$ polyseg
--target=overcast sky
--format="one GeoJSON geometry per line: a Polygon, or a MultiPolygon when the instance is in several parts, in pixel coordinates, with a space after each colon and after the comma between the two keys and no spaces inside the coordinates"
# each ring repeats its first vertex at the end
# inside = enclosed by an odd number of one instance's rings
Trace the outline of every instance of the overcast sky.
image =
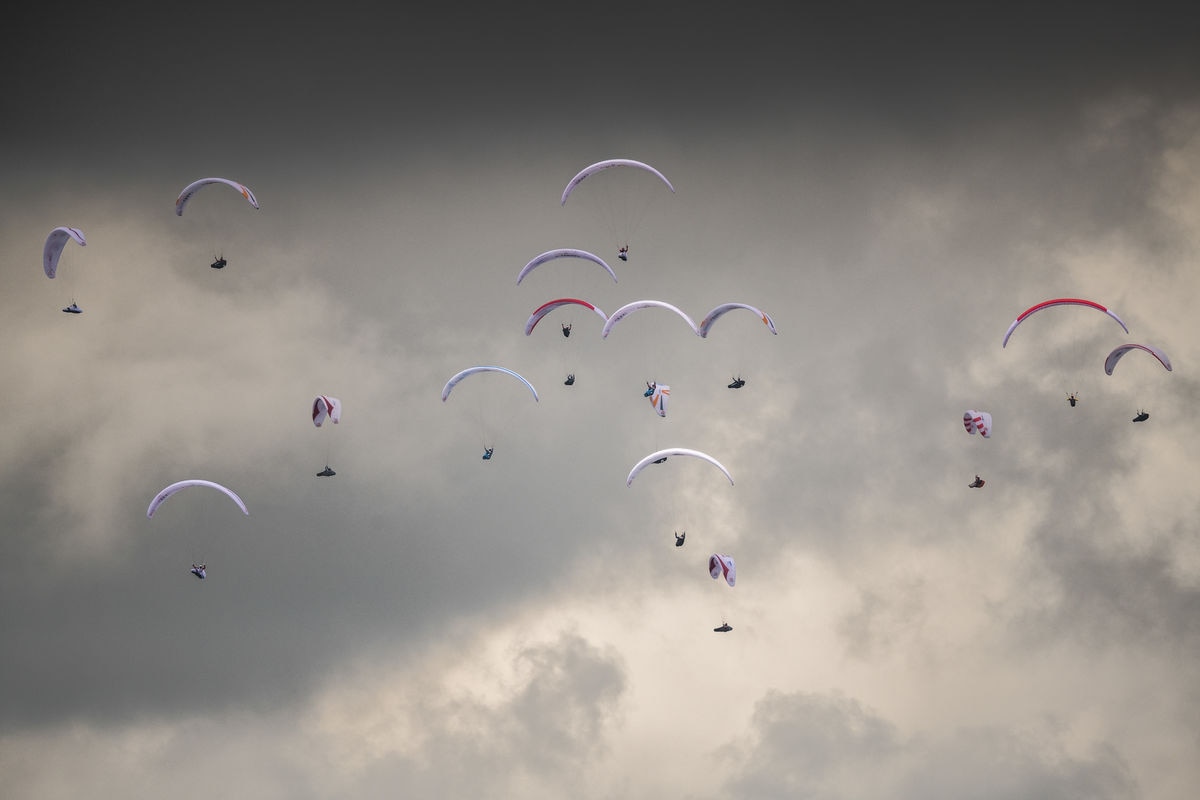
{"type": "Polygon", "coordinates": [[[1196,265],[1200,242],[1200,55],[1196,25],[1138,5],[1102,12],[959,3],[907,12],[858,4],[766,14],[727,3],[451,7],[416,12],[397,4],[324,4],[317,12],[214,4],[23,11],[0,32],[0,325],[8,423],[0,427],[0,794],[15,798],[123,797],[766,798],[1191,800],[1200,779],[1200,576],[1196,265]],[[601,340],[602,320],[582,308],[558,310],[525,337],[528,314],[554,297],[582,297],[609,313],[636,299],[665,300],[698,321],[720,302],[745,302],[771,314],[778,336],[742,310],[723,317],[703,340],[661,308],[633,313],[601,340]],[[654,164],[676,191],[637,170],[614,169],[584,181],[563,206],[562,187],[585,165],[616,156],[654,164]],[[88,246],[69,244],[53,281],[39,264],[45,235],[61,224],[83,230],[88,246]],[[188,477],[222,482],[243,497],[250,516],[210,489],[187,489],[145,517],[158,489],[188,477]],[[634,462],[666,446],[703,450],[728,467],[735,485],[702,460],[676,457],[624,482],[634,462]],[[1130,330],[1086,307],[1049,308],[1000,341],[1023,308],[1062,295],[1109,306],[1130,330]],[[172,205],[185,184],[214,175],[251,186],[260,210],[223,185],[204,188],[178,218],[172,205]],[[476,376],[439,399],[449,377],[478,363],[512,368],[538,388],[539,402],[507,375],[476,376]],[[599,254],[619,277],[579,259],[558,259],[515,281],[534,255],[566,246],[599,254]],[[1127,341],[1161,347],[1174,370],[1137,351],[1106,376],[1104,356],[1127,341]],[[318,393],[342,399],[343,422],[314,429],[308,411],[318,393]],[[993,414],[993,437],[966,436],[960,420],[968,408],[993,414]],[[665,420],[641,397],[648,379],[672,387],[665,420]],[[712,552],[737,559],[737,586],[708,577],[712,552]],[[194,560],[208,562],[207,581],[187,574],[194,560]]]}

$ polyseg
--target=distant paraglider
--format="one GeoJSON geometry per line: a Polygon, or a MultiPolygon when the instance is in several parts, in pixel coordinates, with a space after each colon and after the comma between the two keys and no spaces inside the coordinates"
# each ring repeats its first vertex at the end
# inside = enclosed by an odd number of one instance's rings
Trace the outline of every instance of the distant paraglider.
{"type": "Polygon", "coordinates": [[[216,258],[209,266],[213,269],[223,269],[227,264],[226,259],[221,255],[216,258]]]}
{"type": "MultiPolygon", "coordinates": [[[[618,258],[624,262],[628,261],[630,236],[649,204],[661,191],[654,180],[649,181],[654,187],[642,187],[641,179],[626,181],[622,179],[605,186],[592,187],[587,194],[598,193],[605,198],[605,202],[600,203],[612,233],[619,239],[618,258]],[[653,188],[654,194],[644,193],[653,188]]],[[[578,185],[589,177],[614,168],[632,168],[633,174],[645,172],[654,176],[674,194],[675,188],[659,170],[643,162],[624,158],[614,158],[597,162],[586,167],[570,179],[563,191],[560,205],[564,206],[578,185]]]]}
{"type": "Polygon", "coordinates": [[[675,547],[683,547],[686,537],[686,531],[680,533],[675,533],[675,547]]]}
{"type": "Polygon", "coordinates": [[[973,482],[967,485],[970,488],[982,488],[985,484],[985,482],[977,473],[973,482]]]}
{"type": "MultiPolygon", "coordinates": [[[[86,240],[82,232],[75,228],[61,226],[53,229],[45,239],[43,251],[43,262],[44,272],[49,279],[55,279],[63,251],[68,242],[73,241],[80,246],[86,246],[86,240]]],[[[75,314],[82,314],[82,310],[73,299],[70,305],[61,310],[66,313],[75,314]]]]}
{"type": "MultiPolygon", "coordinates": [[[[311,416],[314,427],[319,428],[328,420],[335,425],[339,424],[342,411],[342,403],[338,398],[325,395],[320,395],[313,399],[311,410],[311,416]]],[[[329,477],[337,475],[327,462],[323,471],[317,473],[317,477],[329,477]]],[[[326,453],[327,461],[330,454],[326,453]]]]}
{"type": "Polygon", "coordinates": [[[734,389],[740,389],[745,385],[746,381],[740,377],[740,375],[733,378],[731,382],[727,386],[727,388],[734,389]]]}
{"type": "Polygon", "coordinates": [[[1079,399],[1077,392],[1068,393],[1067,401],[1072,408],[1076,407],[1079,399]]]}
{"type": "Polygon", "coordinates": [[[193,562],[190,572],[200,580],[206,579],[206,564],[197,564],[193,562]]]}

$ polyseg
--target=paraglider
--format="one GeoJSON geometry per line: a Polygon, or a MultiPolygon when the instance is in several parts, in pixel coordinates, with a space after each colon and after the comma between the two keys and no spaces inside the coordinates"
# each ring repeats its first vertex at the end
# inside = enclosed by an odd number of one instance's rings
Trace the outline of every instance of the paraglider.
{"type": "Polygon", "coordinates": [[[669,456],[687,456],[701,459],[711,464],[721,471],[733,486],[734,481],[730,473],[721,463],[711,456],[700,451],[684,448],[669,448],[654,452],[637,462],[630,471],[627,477],[627,486],[631,486],[635,478],[647,465],[665,462],[669,456]]]}
{"type": "Polygon", "coordinates": [[[675,189],[669,180],[659,171],[648,164],[630,159],[616,158],[597,162],[584,168],[569,181],[563,191],[560,204],[564,206],[576,187],[588,177],[613,168],[633,168],[630,179],[602,180],[603,185],[594,187],[587,193],[597,200],[612,234],[620,243],[617,253],[619,259],[624,262],[628,261],[630,235],[640,222],[640,218],[661,193],[658,182],[662,183],[674,194],[675,189]],[[659,180],[643,181],[637,174],[641,172],[648,172],[659,180]]]}
{"type": "Polygon", "coordinates": [[[1076,407],[1078,400],[1077,392],[1073,392],[1068,394],[1068,402],[1071,407],[1076,407]]]}
{"type": "Polygon", "coordinates": [[[734,389],[740,389],[745,385],[746,381],[739,376],[733,378],[731,383],[727,385],[727,388],[734,389]]]}
{"type": "Polygon", "coordinates": [[[679,547],[683,546],[685,541],[686,535],[686,530],[682,533],[675,533],[675,547],[679,547]]]}
{"type": "Polygon", "coordinates": [[[1044,301],[1034,305],[1022,312],[1018,316],[1009,327],[1003,338],[1002,347],[1006,347],[1008,341],[1016,328],[1031,315],[1043,309],[1061,305],[1078,305],[1092,308],[1101,311],[1118,323],[1127,334],[1129,333],[1127,326],[1113,311],[1100,304],[1093,301],[1075,298],[1057,298],[1044,301]]]}
{"type": "Polygon", "coordinates": [[[992,418],[989,412],[981,412],[969,410],[963,413],[963,423],[967,433],[973,435],[977,432],[981,434],[983,438],[990,438],[992,430],[992,418]]]}
{"type": "Polygon", "coordinates": [[[982,488],[985,484],[985,482],[977,473],[973,482],[967,485],[970,488],[982,488]]]}
{"type": "Polygon", "coordinates": [[[713,629],[714,632],[728,632],[732,630],[732,626],[723,621],[722,625],[713,629]]]}
{"type": "Polygon", "coordinates": [[[698,326],[698,334],[705,339],[714,322],[730,311],[737,309],[745,309],[757,315],[763,323],[772,334],[777,335],[777,330],[773,321],[769,315],[755,307],[744,303],[726,303],[717,306],[704,317],[698,326]]]}
{"type": "Polygon", "coordinates": [[[1157,359],[1167,371],[1172,371],[1172,366],[1166,354],[1158,348],[1148,345],[1130,343],[1119,346],[1110,352],[1105,360],[1104,367],[1106,375],[1112,375],[1117,364],[1125,354],[1133,350],[1141,350],[1149,353],[1157,359]]]}
{"type": "MultiPolygon", "coordinates": [[[[336,425],[340,423],[342,404],[338,398],[324,395],[320,395],[313,399],[311,410],[311,416],[314,427],[319,428],[328,420],[336,425]]],[[[316,475],[320,477],[327,477],[337,475],[326,462],[325,469],[316,475]]]]}
{"type": "Polygon", "coordinates": [[[1136,416],[1132,420],[1134,423],[1147,421],[1149,417],[1149,413],[1139,409],[1136,416]]]}
{"type": "MultiPolygon", "coordinates": [[[[63,251],[68,242],[73,241],[82,247],[87,245],[83,232],[75,228],[61,226],[53,229],[48,235],[44,243],[43,252],[43,262],[44,272],[49,279],[55,279],[63,251]]],[[[66,313],[79,314],[83,311],[73,299],[70,305],[61,310],[66,313]]]]}
{"type": "Polygon", "coordinates": [[[198,578],[202,580],[206,578],[206,564],[199,564],[193,563],[190,572],[198,578]]]}
{"type": "Polygon", "coordinates": [[[723,576],[727,584],[731,587],[735,586],[736,582],[736,566],[733,558],[730,555],[714,553],[709,557],[709,568],[710,576],[715,580],[723,576]]]}

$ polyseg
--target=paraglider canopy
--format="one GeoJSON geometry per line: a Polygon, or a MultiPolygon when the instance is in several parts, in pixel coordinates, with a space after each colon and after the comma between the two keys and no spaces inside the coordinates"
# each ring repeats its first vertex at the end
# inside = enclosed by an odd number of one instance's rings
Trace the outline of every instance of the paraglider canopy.
{"type": "Polygon", "coordinates": [[[648,164],[636,160],[621,158],[614,158],[597,162],[586,167],[575,175],[567,184],[562,194],[560,205],[564,205],[572,192],[578,184],[588,177],[602,171],[616,167],[630,167],[647,171],[659,178],[671,192],[675,192],[673,185],[661,172],[648,164]]]}
{"type": "Polygon", "coordinates": [[[211,177],[195,181],[184,188],[176,200],[175,208],[177,216],[182,216],[185,207],[198,190],[212,184],[223,184],[233,188],[241,194],[253,208],[259,209],[259,205],[252,191],[242,184],[225,178],[211,177]]]}
{"type": "Polygon", "coordinates": [[[80,246],[86,246],[86,241],[83,234],[79,229],[68,227],[56,227],[50,233],[45,240],[43,252],[43,265],[46,276],[51,279],[55,278],[57,269],[62,252],[68,241],[74,241],[80,246]]]}
{"type": "Polygon", "coordinates": [[[990,413],[971,410],[967,410],[963,415],[963,424],[968,434],[974,434],[978,432],[985,438],[990,438],[992,430],[992,418],[990,413]]]}
{"type": "Polygon", "coordinates": [[[1155,347],[1149,345],[1129,343],[1119,346],[1110,352],[1106,358],[1104,366],[1105,374],[1112,375],[1117,364],[1125,354],[1133,350],[1141,350],[1149,353],[1157,359],[1168,372],[1173,370],[1169,359],[1163,351],[1155,347]]]}
{"type": "Polygon", "coordinates": [[[1008,341],[1015,329],[1026,319],[1031,315],[1047,308],[1063,305],[1078,305],[1093,308],[1106,314],[1119,324],[1129,334],[1127,326],[1113,311],[1098,303],[1088,300],[1076,298],[1057,298],[1044,301],[1034,305],[1022,312],[1009,327],[1003,338],[1002,347],[1006,347],[1008,341]]]}
{"type": "Polygon", "coordinates": [[[611,267],[600,257],[588,251],[574,248],[558,248],[541,253],[528,262],[519,272],[517,279],[517,285],[534,269],[550,261],[561,258],[578,258],[593,262],[603,268],[612,278],[615,284],[617,280],[617,276],[611,267]]]}
{"type": "Polygon", "coordinates": [[[736,568],[734,560],[730,555],[713,553],[709,559],[709,568],[710,576],[715,580],[723,576],[730,587],[736,586],[736,568]]]}
{"type": "Polygon", "coordinates": [[[726,303],[717,306],[704,317],[698,326],[698,334],[705,339],[714,322],[730,311],[737,309],[744,309],[750,311],[760,318],[763,323],[772,334],[777,335],[777,330],[773,321],[769,315],[755,307],[744,303],[726,303]]]}
{"type": "Polygon", "coordinates": [[[230,489],[218,483],[200,479],[188,479],[171,484],[161,490],[151,501],[147,510],[147,517],[151,519],[156,511],[165,500],[184,489],[195,486],[212,488],[222,492],[237,504],[243,514],[248,515],[248,509],[240,497],[230,489]]]}
{"type": "Polygon", "coordinates": [[[484,372],[498,372],[510,375],[523,383],[530,391],[535,401],[539,400],[537,391],[529,381],[515,371],[500,366],[476,366],[465,369],[451,377],[443,388],[441,398],[443,402],[447,400],[455,386],[469,376],[484,372]]]}
{"type": "Polygon", "coordinates": [[[314,426],[319,428],[327,419],[336,424],[340,423],[341,409],[341,402],[338,398],[322,395],[313,400],[311,413],[314,426]]]}
{"type": "Polygon", "coordinates": [[[695,323],[688,315],[676,306],[666,302],[657,300],[638,300],[622,306],[609,317],[602,330],[602,338],[607,338],[614,326],[628,315],[639,310],[649,308],[661,308],[675,313],[685,321],[694,334],[700,335],[695,323]]]}
{"type": "Polygon", "coordinates": [[[734,481],[728,470],[718,461],[708,454],[695,450],[684,448],[669,448],[649,454],[634,465],[627,477],[627,486],[631,486],[634,479],[647,465],[654,463],[661,463],[671,456],[686,456],[699,458],[708,462],[719,469],[733,486],[734,481]]]}

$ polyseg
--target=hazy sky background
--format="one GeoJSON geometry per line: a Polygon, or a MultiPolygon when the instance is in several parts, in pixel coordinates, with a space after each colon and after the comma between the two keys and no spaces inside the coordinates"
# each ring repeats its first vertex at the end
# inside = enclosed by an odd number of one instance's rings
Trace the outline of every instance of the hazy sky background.
{"type": "Polygon", "coordinates": [[[1198,530],[1196,253],[1200,247],[1200,56],[1197,24],[1142,6],[1048,12],[1041,4],[950,4],[913,11],[853,4],[776,16],[726,4],[402,8],[350,4],[310,11],[209,3],[191,10],[162,6],[23,11],[0,31],[0,322],[9,398],[0,469],[0,793],[13,798],[121,797],[774,798],[1192,798],[1200,779],[1200,545],[1198,530]],[[778,337],[745,312],[729,314],[701,341],[671,314],[641,311],[603,339],[590,311],[558,311],[524,337],[529,312],[559,296],[583,297],[610,313],[633,299],[667,300],[698,320],[719,302],[750,302],[773,315],[778,337]],[[646,160],[670,177],[677,193],[619,169],[588,180],[560,207],[562,187],[583,166],[610,156],[646,160]],[[184,491],[148,520],[144,508],[162,486],[187,477],[221,481],[248,503],[248,518],[216,492],[184,491]],[[1091,309],[1049,309],[1000,340],[1020,310],[1054,296],[1090,297],[1120,313],[1131,333],[1091,309]],[[443,404],[441,386],[463,367],[493,363],[519,371],[539,389],[537,404],[512,380],[464,381],[443,404]],[[736,485],[696,459],[674,458],[624,486],[631,465],[669,445],[701,449],[724,462],[736,485]],[[186,183],[213,174],[250,185],[262,208],[210,186],[177,218],[172,203],[186,183]],[[41,272],[41,243],[55,225],[80,227],[89,245],[68,248],[53,282],[41,272]],[[548,263],[516,285],[517,271],[539,252],[578,247],[605,257],[620,281],[579,260],[548,263]],[[1174,371],[1137,352],[1105,376],[1104,355],[1125,341],[1162,347],[1174,371]],[[314,430],[307,411],[317,393],[342,399],[343,423],[314,430]],[[647,379],[671,384],[669,417],[658,419],[641,396],[647,379]],[[996,432],[986,442],[962,432],[963,410],[989,410],[996,432]],[[606,226],[603,198],[641,210],[631,232],[606,226]],[[737,559],[737,587],[707,577],[710,552],[737,559]],[[186,573],[196,558],[210,564],[204,583],[186,573]],[[615,258],[628,232],[631,261],[615,258]]]}

